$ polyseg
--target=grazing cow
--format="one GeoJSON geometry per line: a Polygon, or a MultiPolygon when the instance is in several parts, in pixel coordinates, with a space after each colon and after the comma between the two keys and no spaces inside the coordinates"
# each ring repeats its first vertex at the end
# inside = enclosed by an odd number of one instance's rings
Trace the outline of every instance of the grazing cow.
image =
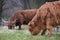
{"type": "Polygon", "coordinates": [[[32,18],[33,18],[36,13],[37,9],[32,9],[30,10],[19,10],[15,12],[14,13],[14,14],[8,23],[8,29],[10,29],[14,28],[14,24],[15,26],[19,26],[19,29],[21,29],[21,25],[24,24],[28,24],[29,20],[30,22],[32,18]]]}
{"type": "Polygon", "coordinates": [[[32,35],[36,35],[42,30],[43,30],[41,34],[41,35],[45,34],[45,31],[48,30],[48,34],[51,35],[52,31],[53,26],[54,27],[58,27],[56,26],[60,25],[60,1],[57,1],[53,2],[47,2],[44,4],[38,9],[36,14],[33,18],[28,24],[29,28],[29,32],[30,31],[32,35]]]}

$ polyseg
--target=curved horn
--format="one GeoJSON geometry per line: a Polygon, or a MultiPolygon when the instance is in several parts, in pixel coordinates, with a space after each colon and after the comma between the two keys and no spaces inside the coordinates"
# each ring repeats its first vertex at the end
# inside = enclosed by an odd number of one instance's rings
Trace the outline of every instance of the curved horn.
{"type": "Polygon", "coordinates": [[[11,22],[14,23],[17,21],[15,20],[13,21],[11,22]]]}

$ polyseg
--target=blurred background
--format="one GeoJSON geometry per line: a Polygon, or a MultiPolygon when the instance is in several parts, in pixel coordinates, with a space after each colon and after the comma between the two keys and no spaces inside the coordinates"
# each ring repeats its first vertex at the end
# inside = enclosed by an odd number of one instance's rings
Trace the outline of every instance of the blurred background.
{"type": "Polygon", "coordinates": [[[6,25],[6,23],[11,17],[13,13],[14,12],[18,10],[33,9],[37,9],[43,4],[46,2],[50,2],[55,1],[57,0],[0,0],[0,25],[6,25]]]}
{"type": "MultiPolygon", "coordinates": [[[[39,34],[35,36],[32,36],[30,32],[28,30],[28,25],[24,25],[20,26],[23,28],[20,30],[13,30],[15,29],[9,30],[7,26],[6,26],[9,19],[11,18],[15,11],[20,10],[33,9],[37,9],[42,5],[47,2],[58,1],[56,0],[0,0],[0,40],[60,40],[60,28],[56,29],[58,28],[54,28],[53,31],[52,36],[50,37],[47,36],[48,31],[47,33],[46,31],[46,35],[42,36],[39,34]],[[56,32],[55,33],[55,31],[56,31],[56,32]]],[[[16,26],[16,28],[17,28],[17,27],[16,26]]]]}

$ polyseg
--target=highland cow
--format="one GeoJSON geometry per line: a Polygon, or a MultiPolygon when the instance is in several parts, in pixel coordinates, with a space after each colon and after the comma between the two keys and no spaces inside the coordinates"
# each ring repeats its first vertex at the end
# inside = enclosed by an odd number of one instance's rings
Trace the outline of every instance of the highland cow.
{"type": "Polygon", "coordinates": [[[48,30],[48,34],[51,35],[52,33],[52,28],[54,27],[58,27],[56,26],[60,25],[60,1],[56,1],[54,2],[47,2],[44,4],[38,9],[36,14],[33,18],[28,24],[29,28],[29,32],[30,31],[32,35],[36,35],[42,30],[43,30],[41,34],[42,35],[44,35],[46,31],[47,30],[48,30]]]}
{"type": "Polygon", "coordinates": [[[10,20],[8,24],[8,29],[11,29],[15,27],[15,26],[19,26],[19,29],[21,29],[21,25],[24,24],[28,24],[29,20],[30,22],[31,20],[34,16],[36,13],[37,9],[32,9],[30,10],[19,10],[15,12],[14,13],[14,14],[10,20]]]}

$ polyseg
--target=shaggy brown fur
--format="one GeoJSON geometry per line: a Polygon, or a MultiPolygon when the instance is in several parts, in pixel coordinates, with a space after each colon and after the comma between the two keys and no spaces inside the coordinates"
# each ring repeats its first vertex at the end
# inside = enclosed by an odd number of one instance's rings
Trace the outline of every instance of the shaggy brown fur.
{"type": "Polygon", "coordinates": [[[8,28],[10,29],[14,28],[14,24],[15,26],[19,26],[19,29],[21,29],[21,25],[23,24],[27,24],[30,20],[31,22],[31,20],[34,16],[36,13],[37,9],[33,9],[29,10],[20,10],[16,11],[10,20],[8,24],[8,28]]]}
{"type": "Polygon", "coordinates": [[[31,21],[31,22],[28,23],[29,28],[29,32],[30,31],[32,35],[36,35],[42,30],[44,31],[40,34],[42,35],[45,34],[45,31],[48,30],[48,34],[51,35],[52,31],[52,28],[57,26],[60,25],[60,1],[56,1],[54,2],[47,2],[39,8],[36,14],[31,21]]]}

